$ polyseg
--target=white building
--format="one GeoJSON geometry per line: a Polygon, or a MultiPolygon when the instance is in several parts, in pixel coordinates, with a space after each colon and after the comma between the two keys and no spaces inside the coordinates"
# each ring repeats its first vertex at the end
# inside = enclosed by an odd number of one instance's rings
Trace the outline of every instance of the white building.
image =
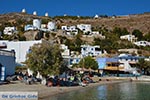
{"type": "Polygon", "coordinates": [[[95,46],[85,45],[81,45],[81,53],[82,57],[89,56],[94,56],[95,57],[103,53],[102,52],[100,49],[100,46],[95,46]]]}
{"type": "Polygon", "coordinates": [[[3,31],[4,34],[11,35],[15,32],[17,31],[16,27],[5,27],[5,29],[3,31]]]}
{"type": "Polygon", "coordinates": [[[6,50],[11,50],[9,51],[14,50],[16,54],[15,53],[16,61],[17,63],[21,63],[25,61],[26,59],[26,55],[29,51],[31,46],[33,46],[33,45],[38,43],[42,43],[42,41],[40,40],[38,41],[16,41],[18,42],[10,41],[0,41],[1,42],[5,43],[6,44],[6,48],[3,49],[6,50]]]}
{"type": "Polygon", "coordinates": [[[122,67],[124,67],[123,71],[132,73],[133,74],[139,74],[137,71],[136,65],[137,67],[136,63],[137,64],[140,58],[144,58],[143,57],[135,56],[133,56],[129,54],[121,54],[118,56],[118,60],[120,64],[119,66],[122,67]]]}
{"type": "Polygon", "coordinates": [[[35,12],[34,10],[33,15],[35,15],[36,17],[37,13],[36,10],[35,12]]]}
{"type": "Polygon", "coordinates": [[[48,27],[48,30],[52,31],[56,30],[56,23],[51,21],[52,22],[48,22],[47,29],[48,27]]]}
{"type": "Polygon", "coordinates": [[[81,56],[79,54],[78,56],[76,55],[72,57],[70,57],[69,62],[69,67],[70,67],[74,64],[78,64],[80,62],[81,58],[81,56]]]}
{"type": "Polygon", "coordinates": [[[26,13],[26,9],[22,9],[22,13],[26,13]]]}
{"type": "Polygon", "coordinates": [[[121,39],[127,40],[133,42],[137,40],[137,38],[133,35],[129,35],[131,34],[128,35],[120,36],[120,40],[121,39]]]}
{"type": "Polygon", "coordinates": [[[61,26],[61,29],[67,31],[76,31],[76,29],[77,31],[76,26],[61,26]]]}
{"type": "Polygon", "coordinates": [[[92,31],[91,34],[95,35],[99,35],[100,34],[99,31],[92,31]]]}
{"type": "Polygon", "coordinates": [[[119,58],[119,62],[123,62],[126,61],[133,64],[138,63],[138,61],[140,57],[136,56],[132,56],[131,54],[121,54],[117,57],[119,58]]]}
{"type": "Polygon", "coordinates": [[[27,31],[32,30],[36,30],[37,28],[32,25],[28,25],[30,24],[26,25],[25,24],[24,30],[27,31]]]}
{"type": "Polygon", "coordinates": [[[24,29],[25,31],[32,30],[37,30],[38,29],[39,30],[40,29],[42,25],[41,24],[41,20],[39,19],[35,19],[34,18],[33,23],[34,24],[30,25],[31,24],[25,25],[24,29]]]}
{"type": "Polygon", "coordinates": [[[64,44],[59,45],[62,46],[60,48],[64,51],[60,54],[64,57],[66,57],[70,56],[70,50],[67,48],[69,47],[64,44]]]}
{"type": "Polygon", "coordinates": [[[69,29],[68,28],[67,26],[61,26],[61,29],[65,31],[69,29]]]}
{"type": "Polygon", "coordinates": [[[45,15],[47,18],[49,16],[47,12],[46,11],[45,15]]]}
{"type": "Polygon", "coordinates": [[[136,45],[139,46],[150,46],[150,42],[144,41],[138,41],[133,43],[136,45]]]}
{"type": "Polygon", "coordinates": [[[41,20],[39,19],[34,19],[33,22],[33,26],[38,29],[42,28],[41,27],[41,20]]]}
{"type": "Polygon", "coordinates": [[[78,34],[78,30],[77,30],[76,26],[61,26],[61,29],[65,31],[67,35],[77,35],[78,34]]]}
{"type": "Polygon", "coordinates": [[[78,24],[77,27],[79,29],[85,33],[90,32],[91,34],[91,25],[89,24],[78,24]]]}
{"type": "Polygon", "coordinates": [[[36,30],[49,31],[55,31],[56,29],[56,23],[51,21],[51,22],[46,23],[48,24],[42,24],[42,23],[41,19],[33,19],[33,25],[27,24],[29,25],[25,25],[24,29],[25,31],[32,30],[36,30]]]}
{"type": "Polygon", "coordinates": [[[96,14],[94,17],[95,19],[100,17],[96,14]]]}

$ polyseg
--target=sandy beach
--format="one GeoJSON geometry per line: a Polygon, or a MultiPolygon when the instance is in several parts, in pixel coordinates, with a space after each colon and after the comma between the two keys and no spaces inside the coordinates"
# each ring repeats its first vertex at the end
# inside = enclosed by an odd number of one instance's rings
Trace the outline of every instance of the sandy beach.
{"type": "Polygon", "coordinates": [[[88,84],[88,86],[84,87],[80,86],[64,87],[48,87],[41,84],[37,84],[27,85],[24,83],[18,82],[20,81],[16,81],[14,82],[13,82],[9,84],[0,85],[0,92],[8,91],[9,92],[17,91],[18,93],[18,91],[29,92],[38,92],[38,99],[41,100],[42,100],[48,97],[64,93],[71,91],[77,90],[81,89],[88,88],[95,86],[107,84],[110,84],[122,82],[124,81],[102,81],[95,83],[88,84]]]}
{"type": "MultiPolygon", "coordinates": [[[[96,86],[107,84],[113,84],[123,82],[129,82],[130,80],[130,78],[117,78],[119,77],[114,78],[104,77],[106,78],[101,78],[101,81],[99,81],[96,83],[87,84],[89,85],[85,87],[80,86],[64,87],[48,87],[44,85],[37,83],[39,84],[36,84],[28,85],[19,81],[15,81],[10,83],[11,84],[6,84],[0,85],[0,92],[8,91],[9,92],[17,91],[18,93],[18,91],[29,92],[38,92],[38,100],[44,100],[49,97],[52,96],[68,92],[77,90],[81,89],[90,88],[96,86]]],[[[133,80],[134,82],[134,79],[133,80]]]]}

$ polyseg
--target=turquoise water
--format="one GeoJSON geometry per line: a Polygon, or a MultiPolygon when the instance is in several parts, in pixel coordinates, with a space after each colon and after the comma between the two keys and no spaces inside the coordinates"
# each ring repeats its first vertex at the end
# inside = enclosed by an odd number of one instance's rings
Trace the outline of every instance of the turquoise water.
{"type": "Polygon", "coordinates": [[[86,87],[82,89],[77,91],[73,91],[68,93],[63,94],[53,97],[47,98],[47,100],[150,100],[150,83],[146,82],[144,83],[140,82],[142,83],[132,82],[127,82],[125,83],[112,84],[97,86],[98,87],[86,88],[86,87]]]}

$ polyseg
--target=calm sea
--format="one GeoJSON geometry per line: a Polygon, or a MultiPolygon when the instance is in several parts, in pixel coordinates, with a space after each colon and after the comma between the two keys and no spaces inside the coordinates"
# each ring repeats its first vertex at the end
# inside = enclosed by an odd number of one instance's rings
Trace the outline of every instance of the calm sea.
{"type": "Polygon", "coordinates": [[[86,88],[86,87],[81,90],[69,92],[69,93],[62,94],[54,97],[47,98],[47,100],[150,100],[150,83],[148,82],[127,82],[125,83],[111,84],[96,86],[98,87],[86,88]]]}

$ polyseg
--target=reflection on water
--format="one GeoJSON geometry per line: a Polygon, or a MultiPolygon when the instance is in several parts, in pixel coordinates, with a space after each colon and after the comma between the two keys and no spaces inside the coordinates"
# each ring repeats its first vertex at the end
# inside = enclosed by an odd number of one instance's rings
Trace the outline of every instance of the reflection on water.
{"type": "Polygon", "coordinates": [[[150,89],[150,84],[148,83],[140,83],[132,82],[128,82],[126,83],[112,84],[97,86],[99,87],[86,88],[86,87],[80,90],[67,93],[63,94],[53,97],[47,98],[47,100],[150,100],[150,93],[149,95],[150,89]]]}

